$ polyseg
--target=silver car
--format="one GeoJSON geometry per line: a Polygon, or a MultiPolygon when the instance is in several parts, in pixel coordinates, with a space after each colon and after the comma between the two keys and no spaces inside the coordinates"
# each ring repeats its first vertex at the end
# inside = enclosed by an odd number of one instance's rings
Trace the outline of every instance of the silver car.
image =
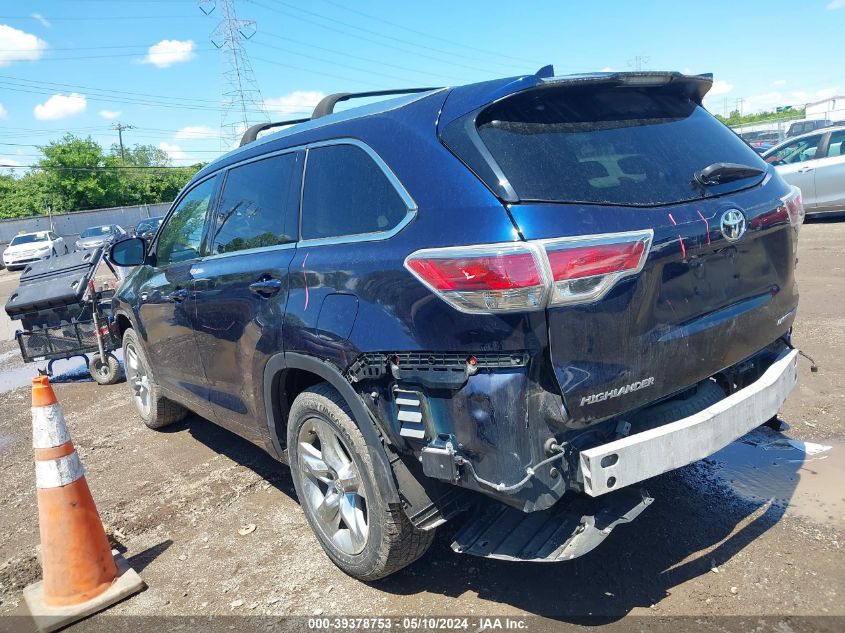
{"type": "Polygon", "coordinates": [[[789,139],[763,153],[762,158],[774,166],[781,177],[789,183],[800,188],[806,213],[810,215],[836,211],[845,211],[845,126],[835,126],[822,129],[789,139]]]}

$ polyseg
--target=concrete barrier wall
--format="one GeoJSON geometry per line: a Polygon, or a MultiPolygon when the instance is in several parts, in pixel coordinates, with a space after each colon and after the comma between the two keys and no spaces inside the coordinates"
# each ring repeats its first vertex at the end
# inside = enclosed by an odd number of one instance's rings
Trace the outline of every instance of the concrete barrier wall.
{"type": "MultiPolygon", "coordinates": [[[[141,219],[164,215],[170,207],[170,202],[157,204],[130,206],[84,211],[53,215],[53,225],[55,232],[64,237],[69,242],[75,241],[79,234],[87,228],[98,225],[117,224],[127,230],[132,226],[136,226],[141,219]]],[[[0,244],[4,245],[9,243],[14,236],[21,232],[29,232],[50,229],[50,221],[47,215],[32,217],[0,220],[0,244]]]]}

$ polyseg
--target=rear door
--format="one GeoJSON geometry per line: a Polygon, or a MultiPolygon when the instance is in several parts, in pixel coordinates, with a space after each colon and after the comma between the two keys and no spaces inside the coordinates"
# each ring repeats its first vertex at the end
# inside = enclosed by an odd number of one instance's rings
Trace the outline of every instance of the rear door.
{"type": "Polygon", "coordinates": [[[155,265],[143,269],[144,280],[138,288],[139,330],[156,379],[161,386],[178,400],[204,416],[210,413],[205,376],[194,335],[197,315],[193,287],[195,269],[203,253],[206,223],[216,194],[218,178],[214,176],[201,182],[186,193],[169,215],[154,246],[155,265]]]}
{"type": "Polygon", "coordinates": [[[816,210],[838,210],[845,209],[845,129],[830,132],[824,145],[824,155],[813,163],[815,163],[816,210]]]}
{"type": "Polygon", "coordinates": [[[267,433],[262,398],[258,397],[263,391],[263,369],[269,356],[282,350],[282,324],[288,292],[288,267],[295,251],[302,153],[288,152],[230,168],[226,174],[219,205],[209,232],[209,256],[193,269],[197,315],[195,335],[208,383],[209,397],[214,408],[215,421],[254,441],[258,441],[267,433]]]}
{"type": "Polygon", "coordinates": [[[773,153],[766,156],[766,162],[775,166],[780,176],[790,184],[799,187],[802,193],[805,207],[809,210],[817,205],[816,176],[817,153],[824,134],[816,134],[807,137],[803,137],[785,145],[773,153]]]}
{"type": "Polygon", "coordinates": [[[791,326],[797,299],[793,275],[795,234],[783,200],[791,191],[744,142],[688,97],[665,87],[616,86],[548,86],[502,99],[476,114],[478,138],[494,159],[497,175],[520,201],[507,207],[523,238],[544,251],[553,287],[546,312],[553,369],[573,421],[586,423],[618,415],[679,391],[734,364],[772,343],[791,326]],[[718,162],[740,164],[753,170],[702,183],[695,174],[718,162]]]}

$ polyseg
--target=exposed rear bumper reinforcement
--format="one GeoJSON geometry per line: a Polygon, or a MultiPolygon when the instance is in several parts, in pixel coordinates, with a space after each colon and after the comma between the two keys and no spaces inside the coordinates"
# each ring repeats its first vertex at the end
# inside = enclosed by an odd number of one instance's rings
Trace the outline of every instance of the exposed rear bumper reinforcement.
{"type": "Polygon", "coordinates": [[[782,353],[757,381],[696,414],[659,427],[599,446],[580,452],[580,467],[586,494],[596,497],[705,458],[775,416],[796,383],[798,350],[792,349],[782,353]]]}
{"type": "Polygon", "coordinates": [[[456,552],[497,559],[542,562],[557,562],[572,559],[588,553],[602,542],[617,524],[631,522],[653,501],[646,491],[628,488],[597,501],[579,494],[564,498],[547,510],[530,513],[495,502],[488,503],[463,526],[455,536],[452,548],[456,552]]]}

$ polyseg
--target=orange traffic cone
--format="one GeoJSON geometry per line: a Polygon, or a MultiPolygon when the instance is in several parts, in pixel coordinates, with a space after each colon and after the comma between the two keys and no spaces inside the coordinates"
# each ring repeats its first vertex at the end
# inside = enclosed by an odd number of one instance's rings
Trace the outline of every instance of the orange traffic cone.
{"type": "Polygon", "coordinates": [[[54,630],[101,610],[144,588],[144,583],[119,555],[114,557],[84,475],[84,470],[70,438],[64,418],[47,376],[40,376],[32,379],[33,444],[35,455],[37,496],[38,500],[43,580],[24,588],[24,598],[40,630],[54,630]]]}

